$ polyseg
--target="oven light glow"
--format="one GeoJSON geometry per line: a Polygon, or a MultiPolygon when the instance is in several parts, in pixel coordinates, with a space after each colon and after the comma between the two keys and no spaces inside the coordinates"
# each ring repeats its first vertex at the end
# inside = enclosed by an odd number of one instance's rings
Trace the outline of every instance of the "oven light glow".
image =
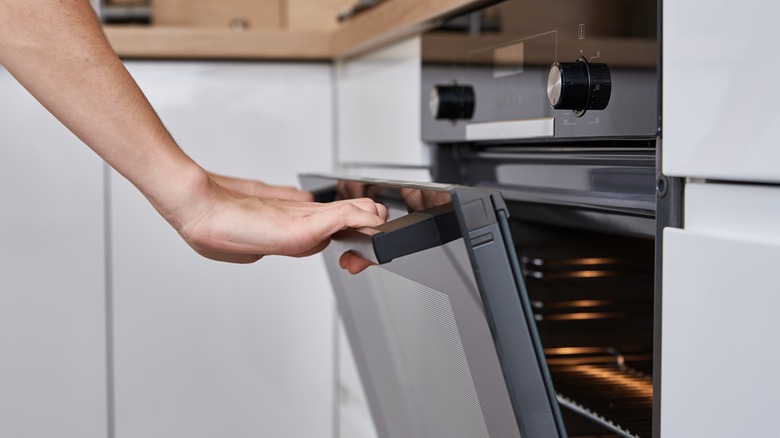
{"type": "Polygon", "coordinates": [[[576,312],[578,313],[573,313],[553,315],[545,315],[543,319],[550,321],[562,321],[585,320],[601,319],[610,318],[614,318],[619,317],[623,315],[622,313],[612,312],[576,312]]]}
{"type": "Polygon", "coordinates": [[[558,308],[575,307],[579,308],[584,307],[595,307],[606,306],[616,304],[612,301],[606,300],[573,300],[571,301],[564,301],[551,303],[547,303],[545,307],[550,308],[558,308]]]}
{"type": "Polygon", "coordinates": [[[651,398],[653,394],[653,388],[649,379],[627,374],[618,370],[589,365],[579,365],[571,367],[571,371],[585,375],[594,378],[607,381],[614,385],[619,385],[634,392],[639,396],[651,398]]]}

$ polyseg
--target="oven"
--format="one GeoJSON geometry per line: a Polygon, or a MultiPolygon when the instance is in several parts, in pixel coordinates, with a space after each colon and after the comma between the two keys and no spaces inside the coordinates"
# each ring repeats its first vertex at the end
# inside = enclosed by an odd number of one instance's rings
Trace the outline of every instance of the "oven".
{"type": "Polygon", "coordinates": [[[422,137],[430,148],[433,183],[425,184],[331,176],[303,175],[302,184],[324,201],[366,195],[388,206],[392,219],[380,228],[339,233],[326,254],[337,300],[379,437],[659,437],[661,255],[661,229],[680,222],[682,182],[661,176],[657,163],[660,140],[658,1],[650,0],[509,0],[444,22],[422,37],[422,137]],[[353,251],[378,264],[354,277],[338,269],[337,259],[343,251],[353,251]]]}

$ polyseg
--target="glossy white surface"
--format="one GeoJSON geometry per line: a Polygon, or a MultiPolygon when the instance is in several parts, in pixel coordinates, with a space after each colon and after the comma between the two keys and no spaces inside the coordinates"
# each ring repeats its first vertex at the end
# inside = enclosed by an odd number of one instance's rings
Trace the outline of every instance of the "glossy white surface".
{"type": "MultiPolygon", "coordinates": [[[[212,438],[217,437],[328,437],[333,433],[333,300],[322,260],[269,257],[253,265],[231,265],[202,259],[186,246],[131,185],[115,174],[112,180],[113,213],[117,438],[158,437],[212,438]]],[[[328,65],[300,64],[198,63],[132,63],[128,66],[174,136],[192,157],[212,171],[295,185],[297,171],[332,172],[331,75],[328,65]]]]}
{"type": "Polygon", "coordinates": [[[777,310],[780,306],[780,227],[780,188],[745,185],[689,183],[686,187],[685,206],[685,230],[667,229],[664,234],[664,277],[662,365],[662,432],[665,437],[690,436],[726,437],[743,436],[772,436],[776,429],[774,414],[780,407],[777,395],[780,390],[780,354],[774,346],[780,326],[777,310]]]}
{"type": "Polygon", "coordinates": [[[338,144],[338,162],[343,163],[374,163],[400,165],[428,165],[428,150],[421,140],[421,60],[420,38],[415,37],[369,54],[336,64],[336,77],[338,144]]]}
{"type": "Polygon", "coordinates": [[[103,200],[103,165],[101,160],[47,112],[0,66],[0,200],[0,436],[32,438],[98,438],[107,436],[106,383],[103,200]]]}
{"type": "Polygon", "coordinates": [[[727,1],[684,0],[664,2],[663,20],[663,170],[667,175],[750,181],[780,182],[780,151],[777,136],[780,131],[780,114],[777,103],[780,99],[780,83],[776,78],[780,60],[776,57],[777,19],[780,14],[780,3],[755,0],[737,2],[727,1]]]}
{"type": "Polygon", "coordinates": [[[780,391],[780,353],[776,347],[780,327],[778,287],[780,283],[780,244],[738,239],[702,232],[667,229],[664,234],[664,274],[661,430],[663,437],[747,437],[774,436],[777,430],[776,417],[780,404],[777,395],[780,391]]]}
{"type": "MultiPolygon", "coordinates": [[[[712,234],[744,240],[749,240],[766,243],[780,244],[780,187],[730,184],[696,183],[688,182],[685,189],[685,229],[698,232],[712,234]]],[[[776,261],[780,267],[780,260],[776,261]]]]}

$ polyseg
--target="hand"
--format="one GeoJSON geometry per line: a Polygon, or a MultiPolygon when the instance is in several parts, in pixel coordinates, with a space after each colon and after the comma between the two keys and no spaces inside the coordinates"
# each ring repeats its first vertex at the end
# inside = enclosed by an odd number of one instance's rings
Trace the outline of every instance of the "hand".
{"type": "Polygon", "coordinates": [[[210,180],[204,200],[191,204],[190,209],[195,211],[177,211],[174,218],[169,220],[188,244],[201,255],[210,259],[238,263],[251,263],[267,255],[284,255],[298,257],[308,256],[322,251],[329,244],[331,235],[346,228],[374,227],[384,222],[387,214],[385,207],[368,199],[353,199],[325,204],[308,202],[273,199],[262,199],[230,190],[210,180]]]}
{"type": "MultiPolygon", "coordinates": [[[[400,193],[410,213],[446,204],[452,202],[452,197],[450,193],[445,191],[425,190],[406,188],[402,188],[400,193]]],[[[358,274],[374,264],[374,263],[350,252],[346,252],[339,258],[339,264],[342,269],[345,269],[352,274],[358,274]]],[[[364,196],[369,193],[378,191],[376,186],[368,186],[364,183],[352,182],[346,182],[338,186],[338,190],[344,197],[353,196],[364,196]]]]}
{"type": "Polygon", "coordinates": [[[311,193],[304,191],[292,186],[280,186],[267,184],[260,181],[237,178],[214,174],[209,172],[208,174],[209,178],[218,184],[230,190],[250,196],[268,199],[278,199],[298,201],[313,201],[313,197],[311,193]]]}
{"type": "MultiPolygon", "coordinates": [[[[336,199],[350,199],[366,197],[371,198],[375,198],[379,190],[378,186],[359,181],[339,180],[336,186],[336,199]]],[[[354,275],[363,271],[376,263],[374,263],[351,252],[344,252],[339,259],[339,266],[354,275]]]]}

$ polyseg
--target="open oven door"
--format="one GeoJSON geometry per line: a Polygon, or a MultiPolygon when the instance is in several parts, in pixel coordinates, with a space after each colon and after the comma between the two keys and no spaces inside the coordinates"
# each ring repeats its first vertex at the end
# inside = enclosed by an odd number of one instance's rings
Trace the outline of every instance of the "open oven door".
{"type": "Polygon", "coordinates": [[[316,194],[319,201],[368,196],[386,205],[390,214],[388,223],[374,229],[348,230],[337,235],[325,254],[336,297],[378,433],[381,438],[562,437],[566,435],[509,231],[507,210],[498,192],[458,186],[435,184],[412,184],[373,180],[301,175],[302,187],[316,194]],[[344,251],[352,251],[379,264],[353,276],[339,268],[337,260],[344,251]]]}

